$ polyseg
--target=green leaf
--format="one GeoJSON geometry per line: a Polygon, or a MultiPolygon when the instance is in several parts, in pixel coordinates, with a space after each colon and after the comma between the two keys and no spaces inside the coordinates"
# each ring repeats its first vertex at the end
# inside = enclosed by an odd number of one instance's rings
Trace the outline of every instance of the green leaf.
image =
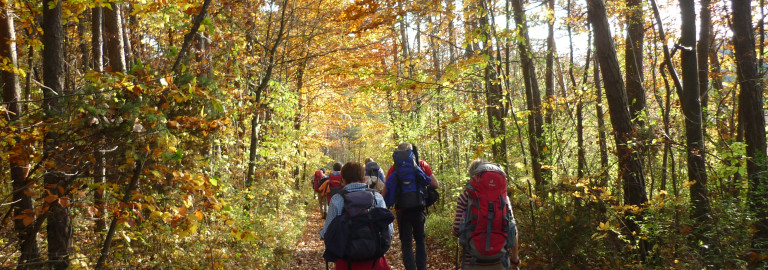
{"type": "Polygon", "coordinates": [[[218,178],[219,177],[215,176],[210,178],[209,179],[210,184],[214,186],[218,186],[218,178]]]}

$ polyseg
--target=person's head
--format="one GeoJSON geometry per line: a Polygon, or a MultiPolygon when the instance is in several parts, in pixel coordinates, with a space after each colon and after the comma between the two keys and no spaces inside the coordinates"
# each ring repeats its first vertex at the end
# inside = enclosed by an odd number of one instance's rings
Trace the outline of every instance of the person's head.
{"type": "Polygon", "coordinates": [[[333,171],[340,171],[342,168],[342,163],[338,162],[337,162],[333,164],[333,171]]]}
{"type": "Polygon", "coordinates": [[[341,169],[341,176],[345,183],[365,182],[364,177],[364,170],[362,165],[356,162],[347,162],[341,169]]]}
{"type": "Polygon", "coordinates": [[[478,167],[482,164],[490,162],[482,158],[479,158],[471,162],[468,168],[468,175],[469,177],[473,177],[473,172],[478,169],[478,167]]]}
{"type": "Polygon", "coordinates": [[[366,164],[370,162],[375,161],[371,158],[369,157],[365,159],[364,164],[366,164]]]}
{"type": "Polygon", "coordinates": [[[326,168],[323,167],[323,168],[318,169],[323,173],[327,172],[326,171],[326,168]]]}
{"type": "Polygon", "coordinates": [[[413,147],[411,143],[405,142],[401,142],[398,146],[397,150],[413,150],[413,147]]]}

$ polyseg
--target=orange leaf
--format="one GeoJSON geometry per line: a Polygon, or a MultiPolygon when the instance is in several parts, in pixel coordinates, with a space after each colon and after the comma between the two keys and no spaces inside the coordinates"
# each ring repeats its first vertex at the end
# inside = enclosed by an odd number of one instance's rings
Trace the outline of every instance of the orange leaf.
{"type": "Polygon", "coordinates": [[[34,217],[32,216],[27,215],[23,218],[22,222],[24,226],[29,226],[34,221],[34,217]]]}
{"type": "Polygon", "coordinates": [[[67,207],[71,206],[69,204],[69,198],[67,197],[62,197],[58,199],[59,204],[63,207],[67,207]]]}
{"type": "Polygon", "coordinates": [[[52,203],[58,199],[60,198],[56,195],[49,195],[44,198],[44,201],[49,204],[52,203]]]}

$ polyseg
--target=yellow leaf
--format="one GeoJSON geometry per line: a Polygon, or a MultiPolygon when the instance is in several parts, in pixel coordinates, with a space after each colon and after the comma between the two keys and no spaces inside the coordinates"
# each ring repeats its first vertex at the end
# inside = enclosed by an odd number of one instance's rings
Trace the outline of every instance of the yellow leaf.
{"type": "Polygon", "coordinates": [[[199,211],[195,211],[195,215],[198,221],[201,221],[203,218],[203,214],[202,212],[198,210],[199,211]]]}
{"type": "Polygon", "coordinates": [[[684,183],[684,187],[686,187],[686,188],[690,187],[696,183],[697,181],[695,180],[693,181],[689,181],[684,183]]]}
{"type": "Polygon", "coordinates": [[[152,211],[150,215],[150,219],[161,217],[162,217],[163,213],[164,212],[158,211],[152,211]]]}

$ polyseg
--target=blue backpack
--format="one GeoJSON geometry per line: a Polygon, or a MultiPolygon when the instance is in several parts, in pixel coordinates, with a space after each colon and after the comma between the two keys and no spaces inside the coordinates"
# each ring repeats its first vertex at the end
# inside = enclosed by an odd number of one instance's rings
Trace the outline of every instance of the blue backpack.
{"type": "Polygon", "coordinates": [[[344,200],[344,207],[341,215],[333,219],[324,235],[325,249],[323,256],[326,262],[335,262],[339,259],[343,259],[349,262],[375,260],[383,256],[391,246],[392,235],[389,230],[389,224],[393,222],[395,218],[390,210],[376,206],[375,191],[368,189],[364,191],[349,192],[345,189],[338,193],[344,200]]]}
{"type": "Polygon", "coordinates": [[[421,168],[417,164],[413,150],[408,149],[406,150],[396,150],[393,154],[393,158],[395,169],[390,178],[392,179],[387,179],[386,187],[388,191],[395,191],[393,192],[387,192],[385,200],[388,206],[394,205],[396,209],[407,209],[422,208],[426,206],[425,186],[427,185],[428,178],[421,168]]]}

